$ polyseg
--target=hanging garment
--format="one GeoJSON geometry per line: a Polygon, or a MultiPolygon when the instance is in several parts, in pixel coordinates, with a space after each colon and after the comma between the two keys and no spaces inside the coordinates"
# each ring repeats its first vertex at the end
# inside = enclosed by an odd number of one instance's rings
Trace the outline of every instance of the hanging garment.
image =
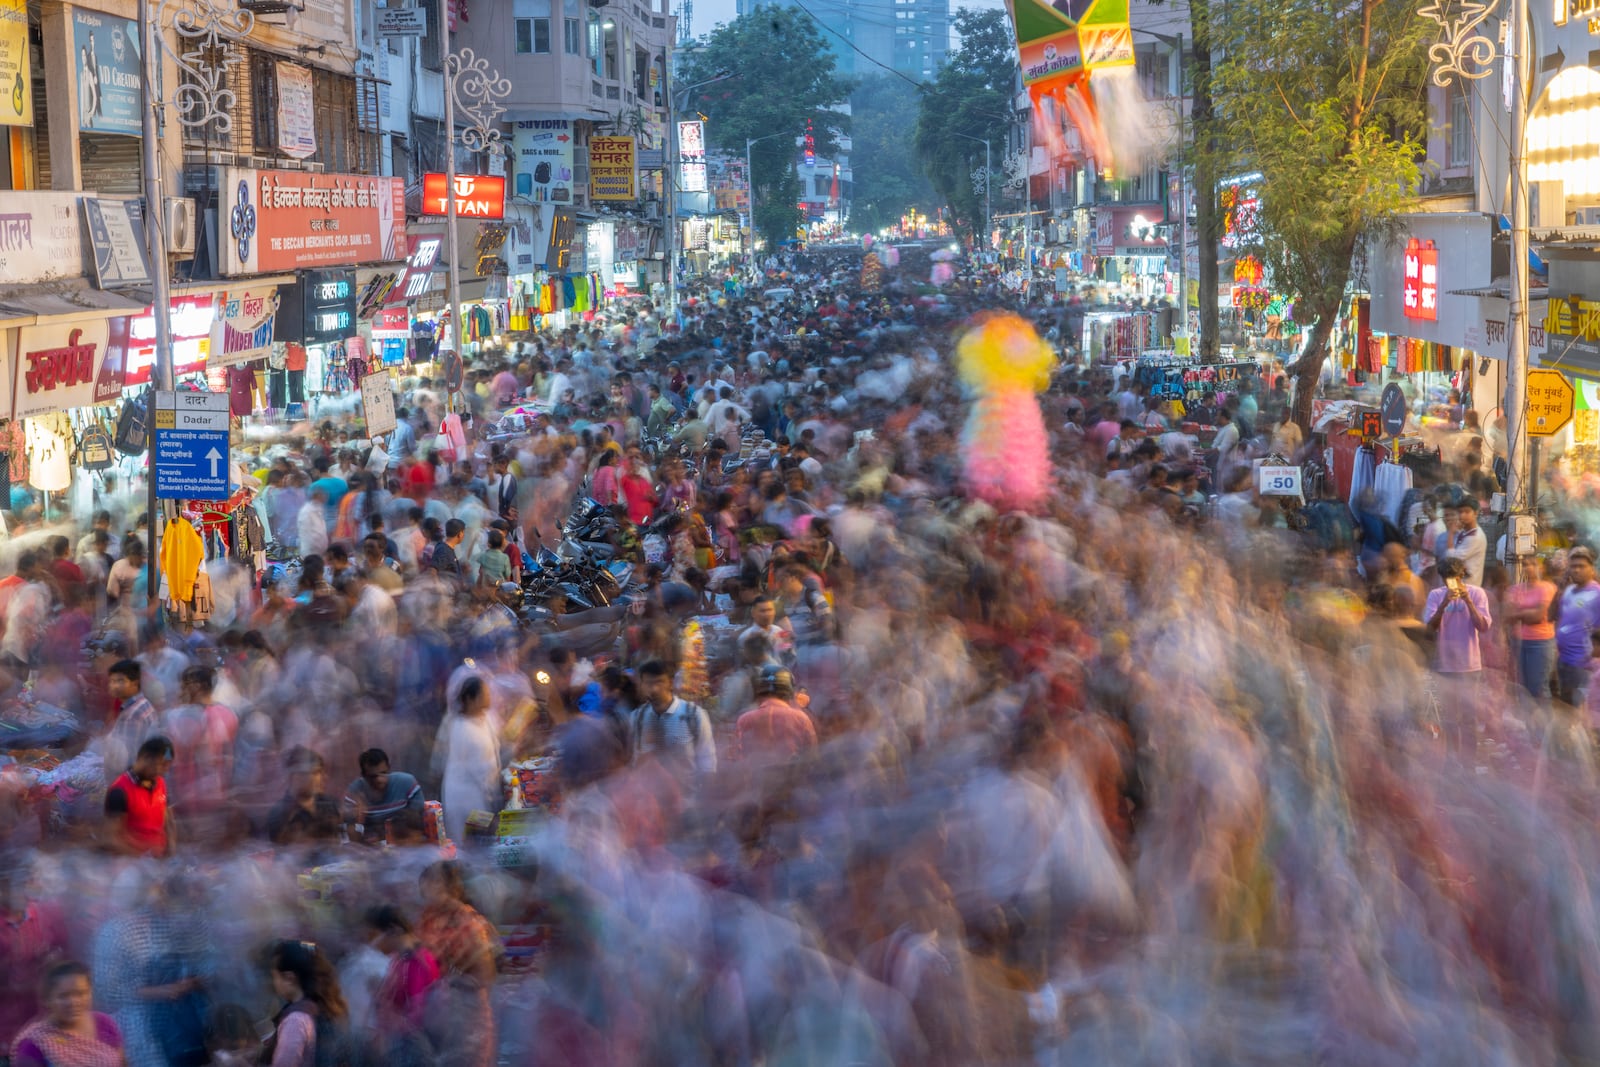
{"type": "Polygon", "coordinates": [[[199,534],[187,519],[179,517],[168,523],[163,533],[159,563],[173,600],[187,603],[193,599],[196,580],[204,557],[204,544],[199,534]]]}
{"type": "Polygon", "coordinates": [[[246,366],[227,367],[227,390],[230,400],[230,414],[235,417],[243,417],[253,414],[256,405],[257,391],[257,382],[255,372],[246,366]]]}
{"type": "Polygon", "coordinates": [[[1381,514],[1404,531],[1402,507],[1407,494],[1413,486],[1413,473],[1411,468],[1386,460],[1375,468],[1373,486],[1381,514]]]}
{"type": "MultiPolygon", "coordinates": [[[[67,489],[71,483],[71,465],[72,439],[68,422],[67,434],[63,435],[57,418],[48,415],[24,420],[27,453],[30,470],[29,485],[43,492],[59,492],[67,489]]],[[[65,413],[57,413],[62,421],[66,419],[65,413]]]]}
{"type": "Polygon", "coordinates": [[[1376,463],[1371,448],[1361,447],[1355,452],[1350,492],[1347,502],[1354,513],[1356,509],[1356,503],[1360,498],[1364,490],[1374,488],[1376,463]]]}

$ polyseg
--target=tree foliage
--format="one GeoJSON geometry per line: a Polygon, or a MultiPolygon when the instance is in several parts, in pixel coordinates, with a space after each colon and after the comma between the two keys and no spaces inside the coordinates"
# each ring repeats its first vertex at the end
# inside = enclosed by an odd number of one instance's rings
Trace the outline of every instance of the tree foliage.
{"type": "Polygon", "coordinates": [[[792,131],[795,141],[783,136],[771,137],[751,147],[756,195],[755,225],[772,245],[789,238],[801,223],[796,144],[811,120],[817,155],[828,156],[837,150],[839,134],[849,131],[849,116],[832,109],[846,100],[851,90],[850,82],[836,73],[834,56],[812,19],[799,9],[764,5],[714,31],[676,77],[678,110],[685,118],[697,110],[708,116],[707,136],[710,143],[742,156],[748,140],[792,131]],[[717,77],[725,72],[732,76],[685,96],[682,88],[717,77]]]}
{"type": "Polygon", "coordinates": [[[1014,38],[1006,11],[960,9],[953,18],[962,43],[933,83],[924,89],[914,137],[915,150],[937,195],[953,211],[957,227],[974,234],[983,219],[984,196],[971,179],[974,162],[982,169],[984,146],[966,138],[988,139],[991,144],[991,164],[997,171],[1004,156],[1012,93],[1017,71],[1014,38]]]}
{"type": "Polygon", "coordinates": [[[1409,205],[1417,183],[1427,127],[1426,66],[1427,25],[1406,0],[1363,0],[1329,5],[1318,0],[1233,0],[1211,8],[1216,64],[1213,83],[1220,125],[1218,172],[1259,172],[1258,250],[1276,288],[1295,296],[1297,318],[1308,324],[1308,342],[1296,365],[1296,421],[1308,424],[1312,396],[1361,241],[1409,205]]]}
{"type": "Polygon", "coordinates": [[[851,221],[854,228],[868,233],[896,222],[912,206],[927,215],[935,205],[933,188],[913,154],[906,151],[906,134],[916,126],[920,104],[917,87],[900,78],[884,75],[865,80],[851,96],[851,163],[853,175],[851,221]]]}

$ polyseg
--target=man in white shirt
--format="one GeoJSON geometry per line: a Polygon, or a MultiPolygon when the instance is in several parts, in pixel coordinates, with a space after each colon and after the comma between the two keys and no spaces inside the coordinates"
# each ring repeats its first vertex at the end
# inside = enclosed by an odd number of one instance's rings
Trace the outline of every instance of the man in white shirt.
{"type": "Polygon", "coordinates": [[[1451,541],[1446,557],[1460,559],[1465,567],[1467,583],[1476,586],[1481,585],[1487,552],[1487,537],[1478,525],[1478,503],[1476,499],[1469,497],[1457,504],[1459,526],[1451,541]]]}
{"type": "Polygon", "coordinates": [[[327,525],[325,516],[327,493],[324,489],[316,488],[311,491],[307,500],[298,513],[297,526],[301,556],[320,555],[326,552],[329,543],[327,525]]]}

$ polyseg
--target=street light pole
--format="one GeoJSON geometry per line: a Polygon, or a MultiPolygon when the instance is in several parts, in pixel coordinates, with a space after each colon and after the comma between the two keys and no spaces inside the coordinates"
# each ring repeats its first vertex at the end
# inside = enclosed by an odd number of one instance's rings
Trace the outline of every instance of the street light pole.
{"type": "MultiPolygon", "coordinates": [[[[1531,513],[1537,503],[1529,497],[1529,443],[1527,429],[1527,383],[1530,355],[1528,320],[1529,288],[1529,198],[1525,135],[1528,109],[1527,78],[1531,45],[1529,38],[1527,0],[1511,0],[1511,17],[1506,26],[1506,63],[1511,64],[1510,174],[1511,263],[1508,326],[1508,352],[1504,406],[1507,425],[1508,473],[1506,488],[1507,512],[1512,515],[1531,513]]],[[[1515,558],[1516,536],[1507,536],[1507,557],[1515,558]]]]}
{"type": "MultiPolygon", "coordinates": [[[[169,264],[166,246],[160,136],[165,119],[166,102],[158,96],[165,56],[171,56],[184,80],[183,90],[172,100],[172,117],[182,129],[208,129],[223,137],[232,133],[232,109],[237,101],[225,72],[244,58],[242,44],[255,26],[254,14],[247,9],[205,0],[188,0],[168,20],[169,0],[139,0],[137,11],[142,46],[140,99],[142,134],[141,155],[146,241],[152,276],[152,314],[156,343],[152,383],[158,391],[174,390],[169,264]],[[162,34],[169,23],[179,45],[173,48],[162,34]]],[[[147,596],[153,604],[158,595],[158,554],[156,540],[161,522],[156,483],[158,457],[153,440],[149,448],[147,498],[147,596]]],[[[244,242],[256,234],[257,217],[254,210],[236,209],[234,219],[218,220],[222,233],[244,242]]]]}
{"type": "MultiPolygon", "coordinates": [[[[1508,561],[1519,557],[1518,543],[1534,533],[1529,516],[1537,505],[1531,494],[1527,408],[1527,385],[1530,357],[1528,312],[1529,296],[1529,204],[1525,138],[1529,104],[1528,91],[1531,47],[1527,0],[1508,0],[1503,49],[1498,51],[1510,92],[1509,144],[1511,251],[1506,377],[1503,407],[1506,424],[1508,474],[1506,485],[1506,508],[1512,524],[1505,542],[1508,561]]],[[[1497,42],[1480,29],[1493,12],[1493,5],[1475,6],[1465,19],[1430,1],[1417,12],[1440,27],[1443,40],[1431,48],[1430,56],[1444,59],[1432,73],[1432,84],[1444,88],[1485,78],[1493,73],[1497,42]]]]}
{"type": "MultiPolygon", "coordinates": [[[[157,101],[152,97],[161,61],[159,20],[150,18],[148,0],[138,0],[138,20],[143,32],[142,145],[146,243],[151,266],[153,315],[156,345],[152,381],[155,389],[165,391],[174,389],[173,357],[171,345],[170,290],[164,228],[157,101]]],[[[156,539],[159,507],[156,476],[156,451],[152,443],[148,456],[146,560],[148,597],[154,601],[158,587],[156,539]]]]}
{"type": "MultiPolygon", "coordinates": [[[[447,0],[438,0],[437,7],[441,45],[442,73],[444,135],[447,208],[446,213],[447,225],[446,244],[449,266],[447,277],[452,333],[453,351],[464,366],[462,307],[459,277],[459,239],[457,228],[454,98],[449,68],[449,58],[451,54],[447,0]]],[[[446,385],[446,411],[454,412],[454,392],[446,385]]]]}

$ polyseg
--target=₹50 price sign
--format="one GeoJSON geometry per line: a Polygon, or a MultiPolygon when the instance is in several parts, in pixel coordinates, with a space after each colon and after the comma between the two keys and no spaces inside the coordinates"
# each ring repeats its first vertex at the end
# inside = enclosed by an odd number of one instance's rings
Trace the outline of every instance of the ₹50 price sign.
{"type": "Polygon", "coordinates": [[[1291,465],[1270,465],[1264,464],[1257,469],[1259,496],[1302,497],[1302,472],[1300,467],[1291,465]]]}
{"type": "Polygon", "coordinates": [[[1556,434],[1572,420],[1575,407],[1575,390],[1571,383],[1559,371],[1551,369],[1529,369],[1527,384],[1527,406],[1528,434],[1539,436],[1550,436],[1556,434]]]}

